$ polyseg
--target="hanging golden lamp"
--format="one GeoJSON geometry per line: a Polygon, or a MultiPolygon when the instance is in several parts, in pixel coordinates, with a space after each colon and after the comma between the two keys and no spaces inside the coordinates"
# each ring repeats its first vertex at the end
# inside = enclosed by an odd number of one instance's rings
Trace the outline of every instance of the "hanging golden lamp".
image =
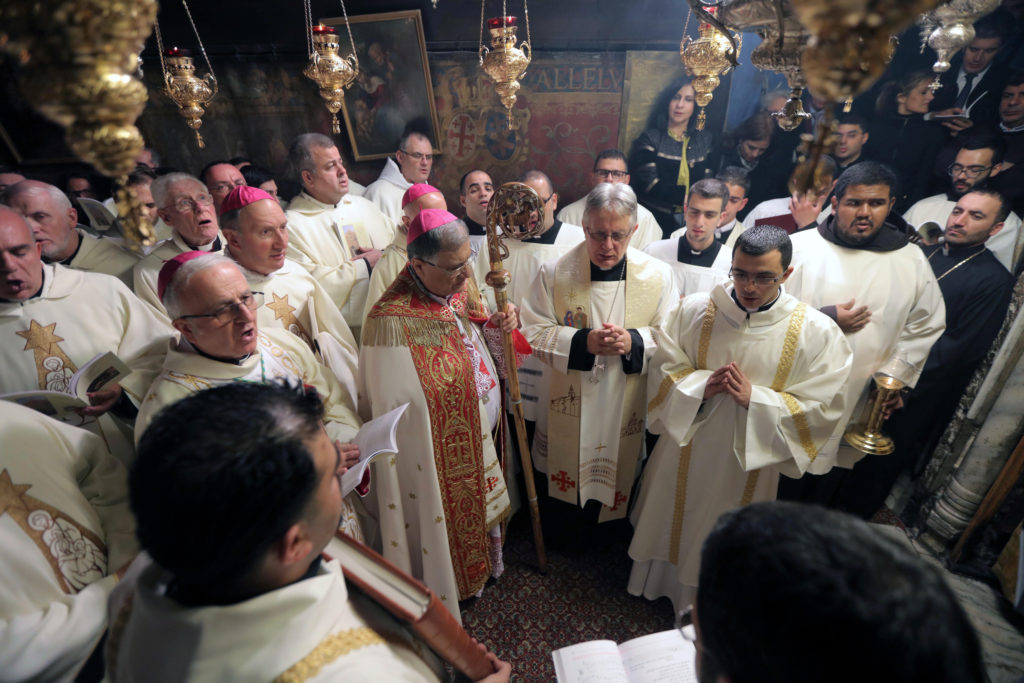
{"type": "Polygon", "coordinates": [[[927,46],[935,50],[937,57],[932,68],[936,76],[930,87],[933,92],[940,87],[940,75],[950,69],[950,59],[957,51],[971,43],[975,36],[973,22],[992,11],[1000,4],[999,0],[951,0],[946,3],[923,15],[920,20],[922,42],[921,49],[927,46]]]}
{"type": "MultiPolygon", "coordinates": [[[[741,45],[741,37],[738,33],[730,37],[727,32],[720,30],[707,21],[702,21],[699,26],[699,37],[692,41],[687,34],[684,26],[684,35],[680,45],[680,56],[688,74],[694,77],[692,84],[695,92],[696,105],[701,106],[696,125],[697,130],[703,130],[706,120],[705,107],[711,102],[715,88],[720,84],[720,77],[726,74],[736,65],[741,45]]],[[[714,8],[708,8],[707,15],[713,16],[714,8]]]]}
{"type": "Polygon", "coordinates": [[[342,0],[341,7],[351,46],[351,54],[344,58],[340,56],[340,44],[335,29],[321,24],[313,25],[309,0],[305,0],[305,15],[309,63],[303,71],[304,75],[314,81],[319,87],[319,93],[332,117],[332,134],[339,134],[341,130],[337,115],[343,104],[345,90],[357,79],[359,72],[358,59],[344,3],[342,0]]]}
{"type": "Polygon", "coordinates": [[[186,0],[182,0],[183,7],[191,25],[202,55],[207,66],[208,73],[202,78],[197,77],[192,57],[188,51],[175,46],[165,51],[158,21],[156,27],[156,34],[162,70],[165,83],[165,93],[179,107],[179,113],[186,121],[188,126],[195,131],[197,146],[201,149],[206,147],[199,130],[202,125],[204,109],[218,92],[218,84],[208,57],[189,9],[186,0]]]}
{"type": "Polygon", "coordinates": [[[526,0],[524,0],[524,11],[527,39],[517,47],[517,17],[507,15],[505,4],[503,0],[501,16],[487,19],[487,24],[491,39],[490,48],[483,45],[483,34],[485,10],[485,0],[481,1],[481,21],[480,40],[478,49],[481,69],[495,82],[495,89],[507,112],[508,129],[513,129],[512,114],[520,87],[520,80],[531,62],[532,56],[528,9],[526,0]]]}

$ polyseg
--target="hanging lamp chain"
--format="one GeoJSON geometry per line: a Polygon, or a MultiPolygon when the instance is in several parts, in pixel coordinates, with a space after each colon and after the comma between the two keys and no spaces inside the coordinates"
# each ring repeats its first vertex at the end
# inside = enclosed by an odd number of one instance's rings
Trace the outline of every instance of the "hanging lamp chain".
{"type": "Polygon", "coordinates": [[[358,72],[359,65],[357,52],[355,46],[353,37],[344,2],[344,0],[339,0],[343,12],[343,16],[348,34],[352,51],[352,57],[354,61],[354,70],[358,72]]]}
{"type": "Polygon", "coordinates": [[[212,68],[212,66],[207,54],[192,16],[188,6],[186,0],[182,0],[183,7],[192,27],[194,33],[201,53],[207,66],[210,77],[215,83],[217,80],[212,68]]]}

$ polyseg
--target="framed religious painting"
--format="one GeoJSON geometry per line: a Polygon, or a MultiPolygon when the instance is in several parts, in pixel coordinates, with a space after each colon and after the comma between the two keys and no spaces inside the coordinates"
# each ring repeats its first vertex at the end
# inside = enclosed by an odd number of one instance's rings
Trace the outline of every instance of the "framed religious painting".
{"type": "MultiPolygon", "coordinates": [[[[359,65],[359,72],[355,81],[345,92],[342,111],[356,161],[385,158],[396,151],[399,140],[408,127],[431,137],[438,155],[439,128],[427,58],[420,10],[414,10],[348,17],[359,65]]],[[[336,27],[342,47],[341,54],[344,58],[350,49],[342,17],[320,20],[323,24],[336,27]]]]}

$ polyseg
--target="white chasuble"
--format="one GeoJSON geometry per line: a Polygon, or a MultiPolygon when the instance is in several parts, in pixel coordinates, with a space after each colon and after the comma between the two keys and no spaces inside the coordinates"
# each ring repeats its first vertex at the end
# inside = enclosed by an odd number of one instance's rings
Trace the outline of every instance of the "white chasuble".
{"type": "Polygon", "coordinates": [[[678,261],[679,240],[685,240],[683,236],[658,241],[645,248],[646,253],[668,264],[672,270],[674,281],[681,297],[696,293],[709,293],[716,285],[729,282],[729,272],[731,268],[731,249],[723,245],[719,250],[711,266],[705,267],[678,261]]]}
{"type": "Polygon", "coordinates": [[[71,681],[96,646],[106,627],[105,603],[117,580],[114,573],[137,553],[133,519],[129,508],[126,469],[108,452],[101,439],[88,431],[59,422],[23,406],[0,401],[0,513],[0,636],[0,676],[3,680],[71,681]]]}
{"type": "Polygon", "coordinates": [[[824,474],[834,461],[841,467],[851,468],[864,455],[841,439],[849,422],[860,418],[872,385],[872,375],[900,355],[917,370],[907,385],[913,387],[932,346],[945,329],[945,306],[936,278],[921,249],[913,243],[893,251],[881,252],[847,248],[828,242],[814,229],[793,234],[794,271],[786,285],[793,296],[815,308],[846,303],[853,299],[855,308],[866,305],[872,314],[869,323],[860,330],[846,335],[854,356],[850,378],[844,388],[845,400],[844,412],[829,442],[822,450],[822,455],[809,470],[813,474],[824,474]]]}
{"type": "Polygon", "coordinates": [[[549,495],[567,502],[584,504],[592,498],[602,502],[601,521],[624,517],[644,442],[644,426],[646,411],[645,383],[648,363],[657,348],[655,332],[679,299],[667,265],[633,249],[627,249],[625,279],[618,282],[590,282],[590,260],[585,244],[580,244],[557,261],[545,264],[523,308],[524,333],[534,347],[534,355],[552,369],[546,431],[539,424],[533,447],[536,465],[549,476],[549,495]],[[597,357],[591,372],[568,369],[572,339],[580,328],[598,328],[605,322],[638,331],[644,343],[643,366],[641,373],[625,375],[620,357],[597,357]]]}
{"type": "Polygon", "coordinates": [[[321,682],[342,681],[349,683],[438,683],[443,668],[434,655],[400,623],[358,591],[349,592],[337,560],[322,562],[318,574],[230,606],[183,607],[165,594],[172,577],[153,562],[143,569],[134,583],[125,580],[111,601],[111,631],[107,648],[107,676],[112,683],[180,683],[223,683],[227,681],[321,682]]]}
{"type": "Polygon", "coordinates": [[[89,272],[97,272],[114,276],[130,288],[133,284],[133,268],[140,259],[137,255],[121,247],[113,240],[109,238],[96,238],[81,229],[76,229],[81,241],[78,249],[68,266],[74,269],[89,272]]]}
{"type": "Polygon", "coordinates": [[[408,261],[407,248],[407,235],[396,228],[395,238],[392,243],[384,249],[381,256],[371,274],[362,319],[365,320],[373,306],[381,296],[407,265],[408,261]]]}
{"type": "MultiPolygon", "coordinates": [[[[507,300],[521,309],[538,276],[541,266],[550,261],[556,260],[583,241],[585,236],[581,227],[563,222],[553,243],[548,244],[531,241],[526,242],[508,239],[504,242],[509,252],[509,257],[503,260],[503,267],[510,273],[510,281],[506,288],[507,300]]],[[[548,395],[550,382],[550,368],[532,354],[524,358],[518,370],[523,410],[525,419],[537,422],[540,428],[546,432],[548,395]]],[[[474,264],[475,275],[485,302],[491,310],[496,310],[493,289],[485,283],[485,278],[490,269],[489,255],[485,244],[474,264]]]]}
{"type": "Polygon", "coordinates": [[[697,585],[701,545],[719,516],[732,508],[775,498],[779,472],[799,477],[815,461],[843,412],[843,386],[850,372],[852,355],[843,334],[831,319],[783,292],[768,310],[748,314],[731,298],[732,286],[717,285],[711,293],[688,296],[665,324],[647,386],[649,430],[661,435],[646,467],[632,518],[636,531],[628,552],[635,562],[628,590],[652,599],[665,595],[678,602],[684,587],[697,585]],[[709,375],[732,361],[752,382],[749,408],[742,408],[727,392],[703,399],[709,375]]]}
{"type": "MultiPolygon", "coordinates": [[[[43,266],[43,285],[38,297],[16,302],[0,302],[0,393],[36,390],[67,391],[72,374],[98,354],[112,351],[133,371],[119,382],[131,401],[139,405],[160,366],[173,331],[116,278],[104,274],[83,272],[54,264],[43,266]]],[[[109,413],[98,418],[82,418],[80,425],[101,436],[109,450],[127,465],[135,459],[130,428],[118,422],[109,413]]]]}
{"type": "Polygon", "coordinates": [[[479,593],[489,577],[500,574],[494,532],[511,511],[504,474],[493,436],[492,419],[500,417],[500,392],[487,381],[496,372],[474,314],[480,304],[460,293],[447,306],[423,291],[405,269],[382,296],[366,318],[360,351],[361,412],[364,418],[377,417],[405,403],[410,403],[397,427],[398,453],[373,462],[373,486],[366,502],[380,526],[381,554],[400,568],[425,582],[457,619],[461,619],[458,602],[479,593]],[[476,350],[469,352],[467,338],[476,350]]]}
{"type": "Polygon", "coordinates": [[[323,204],[303,191],[292,200],[286,213],[289,232],[288,258],[297,262],[314,276],[326,290],[355,334],[362,322],[370,273],[366,259],[355,259],[357,248],[385,249],[394,237],[393,223],[365,198],[345,195],[337,205],[323,204]]]}
{"type": "MultiPolygon", "coordinates": [[[[325,407],[324,426],[331,440],[349,442],[359,429],[360,423],[349,393],[330,372],[318,363],[310,350],[295,336],[280,329],[259,330],[257,351],[238,364],[213,359],[199,354],[186,340],[172,341],[161,372],[154,381],[142,403],[136,422],[135,438],[137,442],[160,409],[205,389],[235,381],[259,383],[286,381],[312,386],[320,395],[325,407]]],[[[362,541],[363,536],[355,511],[346,497],[340,529],[362,541]]]]}

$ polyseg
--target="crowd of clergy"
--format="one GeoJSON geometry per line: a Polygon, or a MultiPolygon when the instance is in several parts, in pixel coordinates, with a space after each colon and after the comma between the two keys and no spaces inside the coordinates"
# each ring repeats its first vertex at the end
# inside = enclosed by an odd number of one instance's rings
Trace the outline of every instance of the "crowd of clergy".
{"type": "MultiPolygon", "coordinates": [[[[692,85],[676,85],[667,109],[667,134],[682,130],[682,154],[645,149],[601,151],[593,161],[590,192],[565,206],[547,174],[535,168],[510,179],[467,168],[454,207],[430,183],[435,144],[421,132],[407,131],[376,181],[364,188],[350,180],[335,141],[318,133],[300,135],[289,148],[289,175],[300,191],[288,203],[278,198],[275,178],[245,161],[213,161],[195,175],[159,166],[147,149],[129,183],[155,225],[156,245],[133,249],[89,208],[99,200],[87,176],[68,177],[61,188],[0,168],[0,393],[75,392],[75,373],[97,355],[113,351],[131,373],[88,393],[88,403],[60,422],[40,412],[40,399],[0,401],[0,680],[68,680],[105,664],[110,680],[226,680],[242,669],[261,679],[299,680],[342,665],[397,681],[430,679],[401,642],[379,636],[359,609],[318,611],[320,601],[347,603],[343,583],[314,583],[338,568],[318,559],[325,546],[298,521],[324,515],[319,488],[285,520],[267,521],[277,534],[225,563],[189,551],[190,538],[234,535],[232,500],[256,497],[257,490],[222,496],[220,473],[187,478],[198,432],[227,452],[235,442],[262,448],[278,437],[256,425],[276,422],[296,432],[326,486],[339,498],[330,523],[429,586],[457,621],[461,605],[501,579],[505,524],[523,500],[522,476],[535,477],[542,499],[580,508],[581,532],[627,516],[632,524],[630,594],[669,598],[678,612],[696,600],[702,545],[722,513],[776,498],[816,503],[871,519],[900,476],[914,476],[1003,323],[1022,249],[1015,200],[991,181],[1024,166],[1024,76],[1008,74],[987,121],[972,121],[966,104],[954,103],[931,120],[948,163],[939,195],[909,197],[901,171],[866,154],[874,122],[855,113],[839,120],[838,146],[818,187],[749,204],[757,183],[788,178],[796,159],[772,153],[773,135],[732,140],[716,169],[702,165],[686,132],[695,108],[692,85]],[[534,237],[507,241],[508,310],[497,310],[485,225],[496,190],[508,179],[530,186],[543,208],[528,216],[534,237]],[[897,451],[889,457],[866,456],[843,437],[866,413],[878,372],[898,378],[906,387],[883,407],[897,451]],[[395,452],[374,460],[356,489],[337,496],[338,476],[363,455],[353,441],[362,424],[404,405],[395,452]],[[517,371],[534,472],[519,468],[506,379],[517,371]],[[234,410],[251,410],[252,433],[244,437],[210,422],[217,405],[194,401],[214,390],[234,410]],[[273,648],[280,631],[309,627],[304,651],[273,648]],[[669,184],[675,205],[646,201],[669,184]],[[243,386],[273,385],[272,402],[243,386]],[[292,427],[313,409],[314,431],[292,427]],[[273,588],[281,592],[277,603],[260,603],[273,588]],[[195,505],[202,518],[175,508],[195,505]]],[[[967,94],[989,74],[993,37],[980,33],[960,66],[967,94]]],[[[264,464],[253,457],[229,481],[241,488],[264,464]]],[[[495,671],[484,680],[508,680],[510,665],[489,654],[495,671]]],[[[910,91],[896,94],[901,112],[919,105],[910,91]]]]}

